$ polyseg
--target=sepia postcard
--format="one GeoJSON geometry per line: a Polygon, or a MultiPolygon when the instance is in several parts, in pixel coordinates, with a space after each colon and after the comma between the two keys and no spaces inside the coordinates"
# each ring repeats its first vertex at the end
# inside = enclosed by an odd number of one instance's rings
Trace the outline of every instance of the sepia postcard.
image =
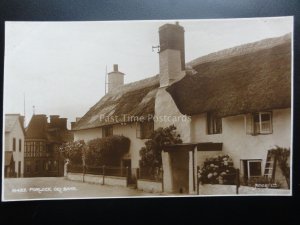
{"type": "Polygon", "coordinates": [[[293,76],[293,17],[265,17],[261,18],[193,20],[121,21],[43,22],[5,22],[4,99],[2,161],[2,201],[105,198],[236,196],[292,196],[293,76]]]}

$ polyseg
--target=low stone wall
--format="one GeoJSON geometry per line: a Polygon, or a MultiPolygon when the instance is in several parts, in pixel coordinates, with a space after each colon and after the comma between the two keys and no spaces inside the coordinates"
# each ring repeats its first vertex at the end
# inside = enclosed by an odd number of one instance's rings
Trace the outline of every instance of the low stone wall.
{"type": "Polygon", "coordinates": [[[104,179],[104,184],[106,185],[119,186],[126,187],[127,185],[127,178],[125,177],[119,177],[109,176],[105,176],[104,179]]]}
{"type": "Polygon", "coordinates": [[[163,192],[162,187],[162,182],[153,181],[140,179],[138,180],[137,181],[137,187],[138,189],[146,192],[157,193],[163,192]]]}
{"type": "Polygon", "coordinates": [[[103,184],[103,175],[99,175],[85,174],[84,177],[84,182],[96,184],[103,184]]]}
{"type": "MultiPolygon", "coordinates": [[[[210,184],[207,184],[203,185],[199,185],[199,195],[236,195],[236,186],[234,185],[228,185],[210,184]]],[[[291,191],[287,189],[281,189],[263,188],[259,188],[244,186],[240,186],[238,191],[238,195],[291,195],[291,191]]]]}
{"type": "Polygon", "coordinates": [[[120,186],[125,187],[127,186],[127,178],[125,177],[108,176],[104,176],[104,178],[103,179],[103,175],[99,175],[85,174],[84,177],[82,173],[68,173],[67,175],[67,179],[74,181],[86,182],[87,183],[100,184],[116,186],[120,186]]]}
{"type": "Polygon", "coordinates": [[[83,182],[83,174],[81,173],[70,173],[70,171],[67,175],[67,179],[75,181],[79,181],[83,182]]]}

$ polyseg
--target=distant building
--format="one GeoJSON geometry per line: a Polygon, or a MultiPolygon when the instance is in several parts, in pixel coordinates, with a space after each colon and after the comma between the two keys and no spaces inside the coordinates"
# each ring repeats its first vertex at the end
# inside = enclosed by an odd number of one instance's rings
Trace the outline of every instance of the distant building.
{"type": "Polygon", "coordinates": [[[19,114],[6,114],[5,117],[5,156],[4,154],[5,162],[5,169],[4,173],[5,177],[23,177],[24,171],[24,142],[25,138],[24,123],[24,117],[19,114]]]}
{"type": "Polygon", "coordinates": [[[27,177],[39,177],[60,176],[64,176],[64,160],[61,156],[59,152],[59,146],[64,143],[73,140],[73,136],[71,132],[67,129],[67,118],[61,118],[57,115],[50,115],[50,123],[48,123],[46,115],[33,115],[26,130],[25,151],[24,159],[25,163],[25,170],[24,175],[27,177]]]}

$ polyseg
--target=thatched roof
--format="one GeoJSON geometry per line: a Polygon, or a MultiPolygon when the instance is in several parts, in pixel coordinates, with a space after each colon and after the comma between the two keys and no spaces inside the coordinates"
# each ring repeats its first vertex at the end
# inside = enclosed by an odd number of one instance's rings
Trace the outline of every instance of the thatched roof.
{"type": "Polygon", "coordinates": [[[272,38],[228,49],[199,58],[187,64],[197,72],[193,75],[187,75],[183,78],[166,89],[173,98],[178,108],[182,114],[193,115],[207,112],[211,112],[220,117],[230,116],[252,112],[275,109],[288,108],[291,106],[291,36],[290,34],[276,38],[272,38]]]}
{"type": "Polygon", "coordinates": [[[116,90],[109,92],[98,102],[74,125],[73,130],[79,130],[99,127],[104,125],[121,123],[124,122],[130,122],[126,119],[129,117],[136,116],[138,117],[152,115],[154,114],[155,97],[159,86],[159,76],[157,75],[152,77],[135,82],[123,85],[116,90]]]}

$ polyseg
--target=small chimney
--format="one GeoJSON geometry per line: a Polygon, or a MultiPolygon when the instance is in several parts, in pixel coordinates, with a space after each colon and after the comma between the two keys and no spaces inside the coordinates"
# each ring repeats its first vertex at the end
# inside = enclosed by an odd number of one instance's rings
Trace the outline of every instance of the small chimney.
{"type": "Polygon", "coordinates": [[[124,73],[120,72],[118,69],[118,64],[114,64],[113,67],[113,71],[109,73],[108,74],[108,92],[110,92],[116,89],[124,84],[124,73]]]}
{"type": "Polygon", "coordinates": [[[159,28],[159,34],[160,50],[159,55],[160,77],[160,87],[168,86],[174,82],[180,80],[185,74],[184,69],[185,71],[185,56],[184,33],[184,27],[180,26],[178,22],[174,24],[165,24],[159,28]]]}
{"type": "Polygon", "coordinates": [[[113,66],[113,70],[114,72],[118,72],[118,64],[114,64],[113,66]]]}
{"type": "Polygon", "coordinates": [[[50,127],[54,127],[52,128],[57,127],[59,127],[59,123],[61,122],[59,122],[60,118],[59,120],[59,115],[50,115],[50,127]]]}
{"type": "Polygon", "coordinates": [[[67,128],[67,118],[60,118],[59,121],[60,119],[59,124],[59,128],[60,128],[64,130],[68,129],[67,128]]]}
{"type": "Polygon", "coordinates": [[[71,122],[71,130],[73,130],[75,126],[76,122],[71,122]]]}
{"type": "Polygon", "coordinates": [[[76,122],[77,122],[82,118],[80,117],[76,117],[75,123],[76,122]]]}

